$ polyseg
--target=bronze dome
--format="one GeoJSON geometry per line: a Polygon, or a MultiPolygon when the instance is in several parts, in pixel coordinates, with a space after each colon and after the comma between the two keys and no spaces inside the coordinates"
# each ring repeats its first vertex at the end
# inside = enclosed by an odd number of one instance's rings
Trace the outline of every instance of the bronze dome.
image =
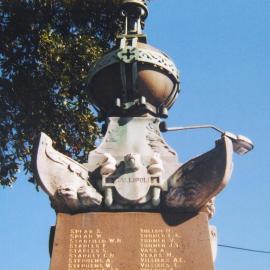
{"type": "Polygon", "coordinates": [[[124,113],[134,104],[139,102],[148,104],[148,110],[157,116],[162,116],[162,110],[170,108],[174,102],[179,91],[179,74],[177,68],[167,55],[155,48],[145,43],[137,42],[135,46],[129,46],[125,45],[119,48],[114,49],[96,62],[93,66],[88,76],[88,81],[87,90],[92,101],[105,115],[110,115],[116,106],[121,108],[118,112],[124,113]]]}

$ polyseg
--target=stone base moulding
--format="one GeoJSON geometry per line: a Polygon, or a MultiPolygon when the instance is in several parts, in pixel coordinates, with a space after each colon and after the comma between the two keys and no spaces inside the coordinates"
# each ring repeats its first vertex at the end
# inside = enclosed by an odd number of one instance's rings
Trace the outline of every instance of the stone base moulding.
{"type": "Polygon", "coordinates": [[[199,270],[214,270],[211,246],[211,239],[209,231],[207,214],[201,213],[193,217],[184,219],[177,219],[177,214],[169,214],[163,215],[159,213],[137,212],[97,212],[93,213],[85,213],[73,215],[65,214],[58,214],[52,253],[50,270],[152,270],[199,270]]]}

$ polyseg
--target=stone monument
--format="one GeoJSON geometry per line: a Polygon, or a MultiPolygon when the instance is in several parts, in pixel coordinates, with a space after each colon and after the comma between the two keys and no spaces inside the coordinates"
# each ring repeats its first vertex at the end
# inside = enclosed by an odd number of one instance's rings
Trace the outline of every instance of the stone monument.
{"type": "Polygon", "coordinates": [[[175,65],[169,57],[159,50],[147,44],[147,39],[142,30],[148,14],[147,1],[139,0],[123,0],[121,6],[121,15],[124,21],[123,34],[118,37],[116,47],[100,59],[92,66],[88,76],[88,83],[87,87],[90,101],[99,113],[99,119],[104,122],[103,129],[105,135],[100,145],[90,153],[87,164],[80,164],[55,150],[52,145],[52,141],[44,132],[40,136],[35,156],[36,177],[39,184],[48,195],[57,214],[57,225],[52,228],[50,238],[51,270],[168,270],[209,270],[214,269],[213,263],[216,255],[217,245],[216,229],[207,222],[214,213],[214,198],[228,184],[232,171],[232,152],[243,154],[254,148],[252,142],[245,137],[222,131],[213,126],[195,126],[175,128],[168,128],[160,119],[166,117],[180,90],[179,73],[175,65]],[[161,136],[161,132],[189,129],[194,128],[213,128],[221,133],[221,138],[216,141],[213,149],[183,164],[178,159],[177,154],[161,136]]]}

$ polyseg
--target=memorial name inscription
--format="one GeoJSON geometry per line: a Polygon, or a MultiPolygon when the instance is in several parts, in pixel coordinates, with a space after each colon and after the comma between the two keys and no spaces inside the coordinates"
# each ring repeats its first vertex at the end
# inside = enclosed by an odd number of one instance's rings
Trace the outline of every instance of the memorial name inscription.
{"type": "Polygon", "coordinates": [[[115,254],[111,250],[110,245],[118,245],[122,243],[122,240],[118,238],[111,238],[105,239],[101,230],[97,228],[95,230],[70,229],[69,238],[69,255],[68,257],[69,261],[68,266],[68,270],[84,270],[95,269],[120,270],[116,267],[112,267],[115,254]]]}
{"type": "Polygon", "coordinates": [[[75,215],[59,214],[58,216],[56,233],[54,241],[53,252],[51,264],[51,270],[134,270],[206,270],[213,270],[212,264],[209,264],[212,260],[210,245],[207,217],[203,215],[199,215],[191,220],[175,226],[170,226],[166,224],[159,213],[88,213],[75,215]]]}
{"type": "Polygon", "coordinates": [[[178,254],[181,254],[181,250],[184,246],[182,242],[181,235],[172,231],[171,229],[140,229],[140,270],[163,270],[167,269],[170,270],[179,269],[179,266],[184,263],[184,259],[178,254]],[[174,250],[177,249],[177,252],[174,250]]]}
{"type": "MultiPolygon", "coordinates": [[[[116,254],[112,250],[116,248],[117,245],[121,245],[128,246],[128,243],[123,243],[122,238],[105,238],[101,229],[98,228],[94,230],[90,229],[70,229],[69,236],[68,270],[89,270],[93,269],[106,270],[120,270],[114,264],[116,254]]],[[[139,255],[140,269],[143,270],[166,270],[164,269],[172,270],[177,269],[184,261],[182,257],[179,254],[183,248],[183,244],[181,241],[181,235],[175,233],[170,229],[155,229],[153,230],[144,228],[140,228],[135,234],[140,235],[139,255]],[[177,254],[173,251],[177,248],[177,254]]]]}

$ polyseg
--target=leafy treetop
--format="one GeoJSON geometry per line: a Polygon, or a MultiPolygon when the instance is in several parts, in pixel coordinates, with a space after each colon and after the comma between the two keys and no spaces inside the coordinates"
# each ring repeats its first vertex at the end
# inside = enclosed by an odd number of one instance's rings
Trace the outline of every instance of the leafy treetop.
{"type": "Polygon", "coordinates": [[[7,1],[0,1],[0,126],[0,184],[4,186],[15,182],[19,166],[23,167],[26,173],[30,172],[30,181],[33,181],[31,165],[31,155],[35,139],[42,130],[54,139],[56,149],[80,162],[85,162],[89,151],[93,149],[99,130],[95,122],[95,118],[91,111],[86,95],[84,80],[91,64],[113,45],[115,35],[119,29],[118,12],[116,2],[110,1],[42,0],[27,0],[7,1]]]}

